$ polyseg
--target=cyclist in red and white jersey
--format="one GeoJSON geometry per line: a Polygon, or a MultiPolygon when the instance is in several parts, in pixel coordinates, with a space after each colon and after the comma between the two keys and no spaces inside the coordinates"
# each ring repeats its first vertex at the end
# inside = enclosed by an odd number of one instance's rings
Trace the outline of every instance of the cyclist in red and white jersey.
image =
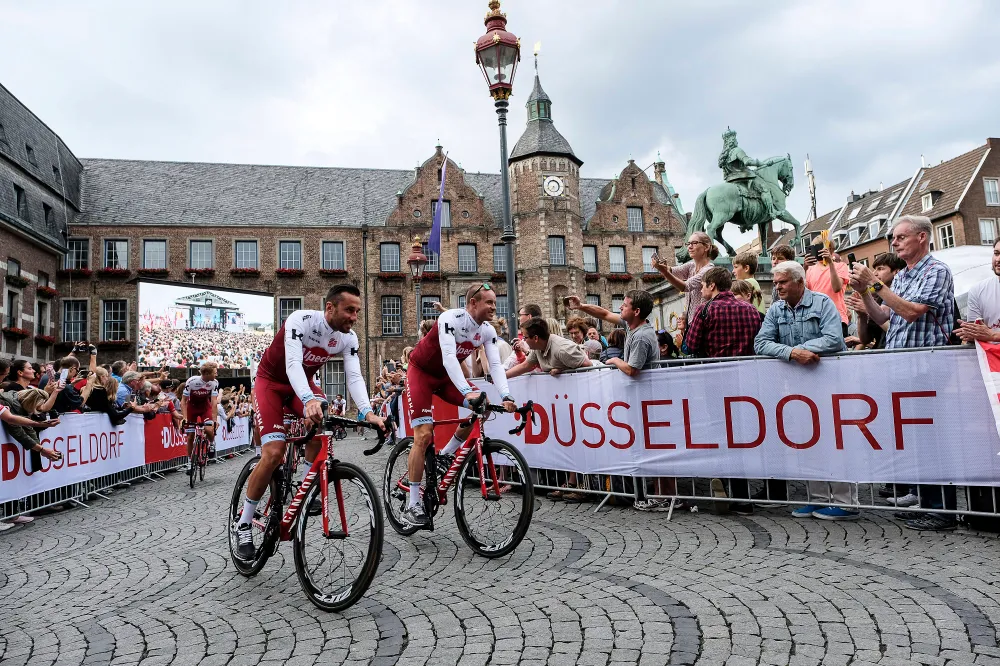
{"type": "MultiPolygon", "coordinates": [[[[327,293],[325,311],[296,311],[285,321],[261,359],[252,391],[252,400],[256,427],[262,447],[260,460],[248,479],[245,502],[240,521],[237,526],[238,556],[249,561],[255,555],[250,526],[256,508],[274,471],[283,461],[285,450],[284,412],[288,410],[317,424],[321,423],[323,416],[322,406],[325,396],[313,380],[314,375],[332,359],[342,357],[348,390],[362,417],[384,429],[384,421],[372,412],[358,354],[358,339],[352,328],[361,309],[360,291],[352,285],[336,285],[327,293]]],[[[314,438],[305,447],[306,462],[302,470],[303,480],[319,451],[320,441],[314,438]]]]}
{"type": "MultiPolygon", "coordinates": [[[[470,400],[477,400],[481,394],[465,378],[461,365],[477,348],[483,347],[488,360],[490,376],[501,394],[506,411],[513,412],[517,407],[511,396],[497,346],[497,333],[489,322],[496,313],[496,296],[488,282],[467,290],[466,308],[448,310],[441,314],[428,334],[420,340],[410,355],[406,376],[407,406],[410,422],[414,430],[414,438],[408,461],[409,498],[408,507],[400,516],[403,521],[414,527],[425,528],[430,523],[420,501],[420,484],[423,474],[425,450],[432,440],[433,429],[431,410],[432,398],[435,394],[450,404],[467,407],[470,400]]],[[[459,429],[439,457],[441,465],[450,466],[452,455],[463,445],[471,430],[472,425],[459,429]]]]}
{"type": "Polygon", "coordinates": [[[218,364],[212,361],[207,361],[200,366],[200,376],[190,377],[185,384],[181,402],[181,411],[186,424],[188,461],[185,468],[189,475],[195,473],[190,463],[193,448],[195,433],[195,424],[200,421],[204,427],[205,434],[209,441],[210,447],[214,448],[215,430],[215,420],[218,410],[219,383],[216,378],[217,374],[218,364]]]}

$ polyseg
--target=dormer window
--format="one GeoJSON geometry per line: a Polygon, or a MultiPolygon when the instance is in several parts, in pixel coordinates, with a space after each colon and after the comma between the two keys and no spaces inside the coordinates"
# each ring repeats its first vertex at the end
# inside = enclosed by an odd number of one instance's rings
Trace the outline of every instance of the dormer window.
{"type": "Polygon", "coordinates": [[[861,206],[857,206],[859,207],[854,208],[849,215],[848,220],[853,220],[857,217],[861,210],[861,206]]]}
{"type": "Polygon", "coordinates": [[[901,194],[902,190],[901,189],[895,191],[890,194],[886,202],[887,204],[895,202],[901,194]]]}
{"type": "Polygon", "coordinates": [[[873,201],[868,207],[866,211],[867,212],[871,212],[875,210],[881,203],[882,199],[878,198],[873,201]]]}
{"type": "Polygon", "coordinates": [[[33,147],[25,143],[25,149],[28,162],[33,166],[37,166],[37,162],[34,151],[33,147]]]}

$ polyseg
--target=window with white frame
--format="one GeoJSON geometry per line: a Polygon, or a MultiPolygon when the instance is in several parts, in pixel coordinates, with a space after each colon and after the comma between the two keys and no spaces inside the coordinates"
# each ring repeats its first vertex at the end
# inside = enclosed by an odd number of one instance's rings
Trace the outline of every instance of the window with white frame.
{"type": "Polygon", "coordinates": [[[380,272],[400,272],[400,247],[398,243],[380,243],[380,272]]]}
{"type": "Polygon", "coordinates": [[[381,303],[382,325],[382,334],[385,336],[397,336],[402,335],[401,296],[381,296],[381,303]]]}
{"type": "Polygon", "coordinates": [[[143,269],[165,269],[167,266],[167,241],[162,239],[150,240],[143,240],[143,269]]]}
{"type": "Polygon", "coordinates": [[[21,266],[19,261],[12,258],[8,258],[7,263],[7,275],[16,276],[21,276],[21,266]]]}
{"type": "Polygon", "coordinates": [[[854,208],[849,215],[848,220],[853,220],[857,217],[860,212],[862,207],[858,206],[859,207],[854,208]]]}
{"type": "Polygon", "coordinates": [[[77,269],[89,269],[89,239],[69,239],[67,242],[67,252],[65,256],[64,268],[72,270],[77,269]]]}
{"type": "Polygon", "coordinates": [[[103,267],[107,269],[126,269],[128,256],[128,241],[123,239],[106,239],[104,242],[104,252],[103,267]]]}
{"type": "Polygon", "coordinates": [[[441,315],[436,308],[432,305],[436,302],[440,302],[440,295],[427,295],[421,297],[421,320],[436,319],[441,315]]]}
{"type": "Polygon", "coordinates": [[[124,299],[103,300],[102,334],[101,340],[115,341],[127,339],[127,301],[124,299]]]}
{"type": "Polygon", "coordinates": [[[600,306],[600,296],[597,294],[586,294],[585,299],[585,304],[591,305],[600,306]]]}
{"type": "Polygon", "coordinates": [[[993,178],[984,179],[985,198],[986,197],[986,205],[1000,205],[1000,180],[993,178]]]}
{"type": "Polygon", "coordinates": [[[293,240],[283,240],[279,242],[279,267],[283,269],[301,270],[303,266],[302,255],[302,246],[301,241],[293,240]]]}
{"type": "Polygon", "coordinates": [[[858,243],[860,238],[861,228],[852,228],[849,232],[849,245],[852,246],[858,243]]]}
{"type": "Polygon", "coordinates": [[[627,215],[628,231],[633,232],[644,232],[644,225],[642,209],[641,207],[627,207],[627,215]]]}
{"type": "Polygon", "coordinates": [[[426,272],[440,272],[440,256],[438,253],[430,251],[429,243],[424,242],[422,245],[421,252],[427,257],[428,261],[424,270],[426,272]]]}
{"type": "Polygon", "coordinates": [[[503,244],[493,244],[493,273],[506,273],[506,246],[503,244]]]}
{"type": "Polygon", "coordinates": [[[256,240],[237,240],[235,243],[235,268],[240,269],[259,269],[259,257],[258,244],[256,240]]]}
{"type": "Polygon", "coordinates": [[[939,249],[945,249],[953,247],[955,245],[953,227],[951,223],[939,226],[938,231],[939,249]]]}
{"type": "Polygon", "coordinates": [[[20,321],[20,317],[19,292],[12,290],[7,290],[6,297],[5,326],[10,327],[19,327],[20,321]]]}
{"type": "Polygon", "coordinates": [[[921,199],[922,212],[928,211],[932,208],[933,204],[933,197],[932,193],[927,193],[922,196],[921,199]]]}
{"type": "Polygon", "coordinates": [[[626,267],[626,261],[625,246],[609,246],[609,267],[611,273],[623,273],[627,272],[626,267]]]}
{"type": "Polygon", "coordinates": [[[982,245],[992,246],[996,240],[996,220],[989,218],[979,218],[979,226],[982,245]]]}
{"type": "Polygon", "coordinates": [[[302,309],[302,298],[281,298],[279,301],[279,327],[284,324],[285,320],[296,311],[302,309]]]}
{"type": "Polygon", "coordinates": [[[874,220],[869,223],[868,235],[870,240],[873,240],[878,238],[879,231],[881,227],[881,220],[874,220]]]}
{"type": "Polygon", "coordinates": [[[466,296],[463,294],[458,296],[458,308],[463,309],[466,307],[466,296]]]}
{"type": "Polygon", "coordinates": [[[587,245],[583,247],[583,267],[585,272],[590,273],[598,273],[597,251],[597,247],[592,245],[587,245]]]}
{"type": "Polygon", "coordinates": [[[560,236],[548,236],[549,261],[550,265],[566,265],[565,241],[564,237],[560,236]]]}
{"type": "Polygon", "coordinates": [[[643,246],[642,250],[643,272],[646,273],[652,273],[657,272],[652,263],[652,256],[657,253],[658,247],[643,246]]]}
{"type": "Polygon", "coordinates": [[[507,318],[509,313],[508,312],[507,295],[496,294],[496,318],[507,318]]]}
{"type": "Polygon", "coordinates": [[[72,342],[88,339],[87,328],[87,311],[88,301],[84,300],[65,300],[63,303],[63,341],[72,342]]]}
{"type": "Polygon", "coordinates": [[[343,360],[333,360],[327,362],[324,371],[323,381],[324,383],[324,392],[331,403],[338,394],[344,396],[346,401],[350,399],[346,386],[346,377],[343,362],[343,360]]]}
{"type": "Polygon", "coordinates": [[[213,241],[209,240],[191,240],[189,243],[189,250],[190,260],[189,267],[192,269],[210,269],[214,268],[214,262],[213,241]]]}
{"type": "Polygon", "coordinates": [[[326,270],[346,270],[345,258],[344,243],[341,241],[324,241],[321,246],[322,264],[322,268],[326,270]]]}
{"type": "MultiPolygon", "coordinates": [[[[450,201],[443,201],[441,208],[442,212],[441,217],[441,228],[448,228],[452,227],[452,224],[450,210],[450,201]]],[[[438,203],[436,200],[432,202],[432,212],[435,216],[437,213],[438,203]]]]}
{"type": "Polygon", "coordinates": [[[477,254],[476,250],[477,246],[474,244],[458,244],[458,270],[462,273],[474,273],[478,272],[477,267],[477,254]]]}
{"type": "Polygon", "coordinates": [[[613,294],[611,298],[611,311],[615,313],[619,313],[624,302],[624,294],[613,294]]]}

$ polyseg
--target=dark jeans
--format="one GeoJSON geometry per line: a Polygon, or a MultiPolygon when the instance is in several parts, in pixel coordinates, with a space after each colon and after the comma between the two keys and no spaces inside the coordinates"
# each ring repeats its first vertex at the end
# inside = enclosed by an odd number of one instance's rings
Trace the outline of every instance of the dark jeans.
{"type": "MultiPolygon", "coordinates": [[[[787,493],[786,482],[783,480],[766,479],[767,498],[776,501],[787,501],[787,493]]],[[[749,499],[751,496],[749,490],[749,484],[747,479],[729,479],[731,497],[736,498],[749,499]]]]}

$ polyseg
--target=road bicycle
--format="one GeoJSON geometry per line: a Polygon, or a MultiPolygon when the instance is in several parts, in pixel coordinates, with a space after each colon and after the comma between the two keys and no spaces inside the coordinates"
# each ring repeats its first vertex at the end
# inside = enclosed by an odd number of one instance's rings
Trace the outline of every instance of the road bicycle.
{"type": "Polygon", "coordinates": [[[189,461],[190,468],[188,472],[190,488],[194,489],[196,474],[200,480],[204,482],[205,472],[209,457],[209,451],[210,443],[205,431],[206,425],[211,425],[211,422],[203,423],[200,418],[192,427],[194,428],[194,439],[192,451],[189,461]]]}
{"type": "MultiPolygon", "coordinates": [[[[285,461],[275,471],[257,507],[251,524],[256,555],[247,562],[237,557],[236,525],[241,518],[247,481],[260,460],[259,455],[249,461],[239,475],[232,495],[228,526],[231,558],[237,570],[247,578],[256,575],[277,551],[281,541],[293,541],[295,569],[302,589],[313,604],[324,611],[343,611],[360,599],[374,579],[381,556],[384,528],[376,486],[359,466],[335,459],[332,432],[336,426],[357,425],[357,421],[328,415],[323,422],[323,445],[303,481],[293,493],[298,458],[297,449],[316,435],[318,427],[314,425],[304,435],[286,439],[285,461]]],[[[395,443],[392,423],[387,423],[385,433],[372,423],[360,422],[362,426],[374,429],[378,436],[377,445],[363,454],[372,456],[388,441],[395,443]]]]}
{"type": "MultiPolygon", "coordinates": [[[[425,468],[421,489],[425,512],[431,522],[426,529],[433,531],[433,520],[439,507],[447,504],[449,490],[454,484],[454,511],[457,527],[464,541],[475,553],[488,558],[502,557],[512,552],[525,537],[531,520],[533,507],[533,484],[528,465],[520,451],[507,441],[486,437],[483,426],[495,414],[505,412],[503,406],[486,404],[484,393],[478,402],[470,405],[472,415],[464,418],[433,421],[434,426],[446,424],[473,425],[473,429],[447,469],[438,470],[433,441],[427,448],[424,464],[425,468]],[[427,492],[427,488],[434,488],[437,492],[427,492]]],[[[413,438],[406,438],[399,441],[388,457],[383,478],[383,500],[388,521],[395,531],[406,537],[420,529],[402,521],[401,516],[408,506],[409,486],[407,468],[413,438]]],[[[529,401],[515,412],[521,416],[522,423],[508,433],[517,435],[526,427],[529,414],[534,424],[533,402],[529,401]]]]}

